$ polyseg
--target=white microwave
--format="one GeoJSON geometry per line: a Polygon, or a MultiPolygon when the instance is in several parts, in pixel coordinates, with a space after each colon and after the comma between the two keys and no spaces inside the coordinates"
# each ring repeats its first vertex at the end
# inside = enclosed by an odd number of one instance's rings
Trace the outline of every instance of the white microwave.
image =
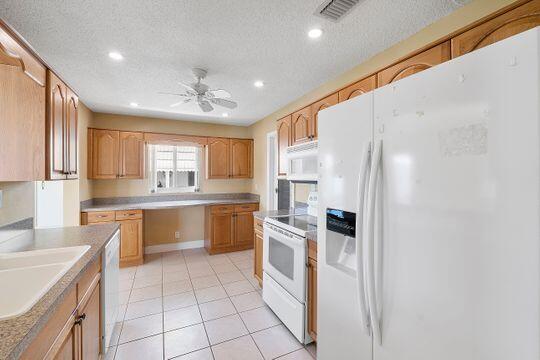
{"type": "Polygon", "coordinates": [[[288,169],[287,180],[294,181],[308,181],[313,182],[318,180],[318,141],[316,140],[310,142],[294,145],[287,148],[287,155],[288,169]]]}

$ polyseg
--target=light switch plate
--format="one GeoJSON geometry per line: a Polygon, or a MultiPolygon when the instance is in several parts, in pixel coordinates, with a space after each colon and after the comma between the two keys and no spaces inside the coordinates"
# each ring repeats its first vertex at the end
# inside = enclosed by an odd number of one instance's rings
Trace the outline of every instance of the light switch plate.
{"type": "Polygon", "coordinates": [[[4,207],[3,206],[3,190],[0,190],[0,208],[4,207]]]}

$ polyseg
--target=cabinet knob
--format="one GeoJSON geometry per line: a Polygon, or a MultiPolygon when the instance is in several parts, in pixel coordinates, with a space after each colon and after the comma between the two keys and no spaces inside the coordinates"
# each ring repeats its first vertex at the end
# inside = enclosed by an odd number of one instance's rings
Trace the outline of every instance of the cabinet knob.
{"type": "Polygon", "coordinates": [[[77,318],[74,323],[77,324],[81,324],[84,319],[86,318],[86,314],[84,313],[78,317],[77,318]]]}

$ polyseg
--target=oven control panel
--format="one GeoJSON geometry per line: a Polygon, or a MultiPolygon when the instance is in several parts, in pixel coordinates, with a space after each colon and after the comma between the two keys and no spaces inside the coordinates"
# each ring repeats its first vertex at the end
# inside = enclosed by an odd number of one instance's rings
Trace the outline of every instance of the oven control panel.
{"type": "Polygon", "coordinates": [[[355,213],[349,212],[342,210],[337,209],[327,208],[326,213],[326,222],[327,230],[335,232],[346,236],[355,237],[356,215],[355,213]]]}

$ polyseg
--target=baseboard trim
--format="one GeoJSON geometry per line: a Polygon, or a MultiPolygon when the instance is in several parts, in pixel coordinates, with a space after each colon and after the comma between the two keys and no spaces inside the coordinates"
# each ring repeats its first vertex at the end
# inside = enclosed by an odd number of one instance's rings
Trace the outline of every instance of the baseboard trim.
{"type": "Polygon", "coordinates": [[[204,240],[196,240],[192,241],[173,243],[156,245],[146,246],[145,249],[145,254],[149,254],[166,252],[178,250],[191,249],[196,248],[200,248],[204,247],[204,240]]]}

